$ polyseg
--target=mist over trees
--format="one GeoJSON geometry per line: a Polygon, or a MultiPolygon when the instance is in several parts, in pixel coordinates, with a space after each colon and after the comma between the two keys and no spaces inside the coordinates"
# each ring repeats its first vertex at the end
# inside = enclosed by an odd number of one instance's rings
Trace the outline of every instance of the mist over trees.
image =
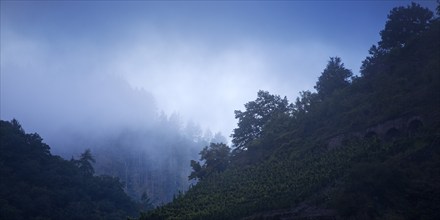
{"type": "Polygon", "coordinates": [[[155,100],[151,94],[145,90],[133,88],[121,78],[113,77],[106,78],[92,74],[79,77],[73,76],[67,79],[59,78],[51,79],[47,84],[49,88],[45,87],[34,91],[34,84],[43,84],[42,80],[29,73],[29,78],[6,76],[5,81],[21,80],[24,87],[28,87],[32,96],[19,94],[16,100],[5,100],[6,107],[17,106],[13,103],[34,103],[35,108],[27,114],[25,106],[16,110],[16,115],[23,116],[24,125],[39,133],[51,147],[53,154],[59,155],[66,159],[75,158],[81,158],[86,148],[91,150],[95,162],[88,160],[75,161],[80,168],[90,173],[94,170],[97,175],[103,174],[119,178],[123,184],[124,191],[136,201],[140,201],[143,193],[147,194],[152,204],[156,205],[170,201],[177,192],[186,190],[191,183],[187,178],[191,171],[190,161],[198,158],[198,152],[212,141],[219,142],[227,142],[226,138],[220,133],[202,129],[196,122],[190,121],[186,122],[176,113],[169,115],[159,111],[155,100]],[[63,84],[67,85],[55,93],[51,90],[63,84]],[[60,100],[57,105],[50,104],[50,100],[60,100]],[[70,80],[69,84],[64,80],[70,80]]]}
{"type": "MultiPolygon", "coordinates": [[[[264,90],[258,90],[256,99],[244,104],[244,109],[234,111],[238,123],[231,136],[233,145],[229,146],[223,134],[204,130],[194,121],[184,122],[177,113],[169,115],[159,112],[152,95],[145,91],[133,88],[125,81],[117,78],[103,79],[96,75],[90,76],[83,75],[61,80],[54,76],[49,86],[57,86],[62,95],[51,94],[53,90],[30,85],[44,83],[36,76],[9,76],[8,80],[24,81],[23,88],[30,86],[32,90],[17,96],[19,100],[6,100],[11,103],[31,102],[35,107],[31,113],[42,117],[30,121],[49,124],[43,129],[61,156],[54,156],[49,147],[38,133],[26,133],[18,120],[0,121],[0,219],[124,219],[141,211],[140,219],[281,219],[285,218],[364,219],[440,219],[440,160],[440,40],[440,19],[427,9],[413,3],[406,7],[398,7],[391,10],[378,43],[370,48],[369,55],[362,63],[360,76],[354,76],[339,56],[330,57],[312,90],[300,91],[294,102],[264,90]],[[59,105],[52,106],[40,96],[58,100],[59,105]]],[[[19,114],[30,110],[18,107],[19,114]]]]}
{"type": "MultiPolygon", "coordinates": [[[[205,146],[212,142],[222,142],[227,140],[219,133],[213,134],[208,130],[203,133],[201,128],[196,124],[189,121],[185,126],[178,115],[174,114],[168,117],[164,114],[160,114],[156,121],[142,128],[121,130],[119,134],[92,141],[88,143],[84,136],[82,142],[83,146],[90,146],[95,156],[96,163],[93,164],[97,174],[104,174],[120,178],[123,184],[124,190],[133,198],[138,201],[142,201],[142,195],[146,194],[151,201],[150,202],[155,205],[168,202],[179,192],[186,191],[192,182],[187,180],[191,170],[190,161],[198,158],[198,152],[205,146]]],[[[81,156],[83,159],[84,153],[81,156]]]]}
{"type": "MultiPolygon", "coordinates": [[[[186,122],[176,113],[168,115],[160,111],[152,94],[142,89],[133,88],[122,78],[115,76],[105,77],[98,74],[83,74],[78,76],[58,77],[52,77],[46,82],[36,74],[27,73],[23,76],[19,74],[2,76],[2,80],[13,83],[17,82],[33,96],[20,92],[13,100],[8,96],[2,102],[2,117],[9,116],[12,110],[19,121],[22,116],[25,125],[28,129],[39,133],[51,147],[53,154],[59,155],[66,159],[75,158],[80,158],[86,149],[90,149],[96,162],[89,161],[91,166],[84,162],[88,160],[77,161],[79,166],[87,172],[94,170],[97,175],[105,174],[114,177],[119,177],[127,194],[137,201],[140,201],[143,193],[147,194],[153,204],[156,205],[170,201],[178,191],[185,191],[191,183],[187,178],[191,171],[190,161],[198,158],[198,152],[211,141],[220,142],[228,141],[220,133],[202,129],[196,122],[190,121],[186,122]],[[31,112],[23,103],[33,105],[31,112]],[[43,83],[47,86],[35,88],[43,83]],[[55,100],[56,104],[50,103],[55,100]]],[[[14,91],[6,84],[5,91],[14,91]]]]}

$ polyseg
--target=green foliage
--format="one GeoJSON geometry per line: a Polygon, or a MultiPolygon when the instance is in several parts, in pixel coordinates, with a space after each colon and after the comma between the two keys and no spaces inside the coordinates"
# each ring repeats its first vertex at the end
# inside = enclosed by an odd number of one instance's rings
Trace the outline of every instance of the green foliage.
{"type": "Polygon", "coordinates": [[[219,172],[223,172],[228,166],[230,161],[230,148],[226,144],[220,143],[212,143],[208,146],[207,146],[199,153],[204,164],[202,165],[198,162],[191,160],[191,166],[193,170],[189,177],[189,180],[196,179],[202,180],[207,177],[213,173],[219,172]]]}
{"type": "Polygon", "coordinates": [[[92,155],[90,149],[86,149],[80,156],[79,160],[74,160],[72,157],[71,162],[72,162],[81,170],[84,175],[87,175],[92,176],[94,173],[94,169],[92,165],[92,163],[95,163],[95,160],[92,155]]]}
{"type": "Polygon", "coordinates": [[[378,146],[382,147],[381,151],[371,152],[369,158],[363,157],[364,161],[354,165],[341,180],[339,186],[332,189],[330,202],[332,207],[335,207],[344,218],[369,219],[388,219],[392,218],[401,219],[438,219],[440,215],[438,211],[440,207],[439,202],[440,188],[438,185],[440,178],[436,175],[432,176],[431,174],[440,172],[440,153],[438,147],[434,147],[440,142],[439,136],[431,136],[419,135],[417,138],[395,141],[385,150],[382,144],[378,146]],[[384,161],[384,154],[391,158],[384,161]]]}
{"type": "Polygon", "coordinates": [[[293,106],[293,116],[298,119],[303,118],[307,113],[311,111],[312,106],[313,106],[319,101],[316,93],[313,93],[309,91],[303,91],[299,93],[300,95],[296,100],[295,104],[293,106]]]}
{"type": "MultiPolygon", "coordinates": [[[[170,203],[144,214],[141,219],[239,219],[245,217],[252,219],[278,219],[282,217],[300,216],[305,219],[324,217],[317,213],[307,213],[300,207],[318,207],[333,210],[335,214],[328,218],[357,219],[440,219],[440,213],[440,152],[438,147],[440,143],[440,47],[440,21],[430,21],[425,30],[406,37],[404,46],[389,49],[375,46],[370,51],[372,55],[364,63],[362,76],[353,78],[348,84],[348,77],[336,77],[340,84],[331,84],[318,94],[307,91],[301,93],[294,105],[284,104],[288,110],[261,123],[259,113],[265,109],[263,105],[258,105],[254,102],[246,106],[247,112],[238,112],[239,126],[235,131],[248,131],[251,124],[259,128],[240,146],[248,149],[232,155],[229,167],[223,173],[213,173],[170,203]],[[401,135],[393,138],[386,138],[379,135],[375,138],[365,138],[368,131],[374,128],[383,129],[390,124],[398,124],[411,116],[423,118],[423,126],[416,132],[399,126],[401,135]],[[285,211],[285,216],[274,216],[285,211]]],[[[329,61],[335,68],[325,68],[344,70],[343,65],[335,59],[329,61]]],[[[414,4],[407,8],[393,10],[392,15],[401,13],[418,6],[414,4]]],[[[330,79],[322,77],[322,83],[330,79]]]]}
{"type": "Polygon", "coordinates": [[[202,165],[198,162],[194,160],[191,160],[190,162],[190,166],[191,166],[193,170],[189,176],[188,178],[189,180],[198,179],[203,179],[206,175],[206,170],[202,168],[202,165]]]}
{"type": "Polygon", "coordinates": [[[429,9],[421,7],[419,4],[413,3],[409,6],[405,7],[399,7],[392,9],[388,17],[385,27],[385,29],[380,32],[381,37],[381,41],[378,42],[378,46],[373,45],[369,51],[370,56],[367,57],[363,62],[361,68],[361,72],[363,76],[367,76],[371,74],[384,74],[390,70],[384,67],[391,67],[383,64],[389,59],[392,58],[392,53],[396,53],[395,51],[403,48],[407,46],[407,44],[421,37],[421,35],[433,27],[432,23],[434,22],[433,18],[433,14],[429,9]]]}
{"type": "Polygon", "coordinates": [[[331,57],[326,67],[319,78],[316,84],[315,88],[318,92],[318,93],[323,99],[331,95],[336,91],[342,89],[346,87],[350,84],[348,79],[352,76],[352,72],[344,67],[344,65],[339,57],[331,57]]]}
{"type": "Polygon", "coordinates": [[[263,128],[267,122],[268,122],[275,116],[279,114],[287,114],[289,110],[288,105],[288,101],[286,97],[282,98],[277,95],[273,95],[266,91],[262,91],[260,90],[257,95],[258,95],[257,100],[249,102],[245,104],[246,110],[243,112],[239,110],[235,110],[235,118],[238,119],[238,128],[234,129],[232,136],[232,141],[236,148],[241,150],[245,150],[250,142],[260,136],[263,128]]]}
{"type": "Polygon", "coordinates": [[[413,2],[410,6],[404,7],[399,7],[392,9],[388,16],[388,20],[385,25],[385,29],[380,32],[381,37],[381,41],[379,42],[379,46],[384,49],[389,50],[395,48],[399,48],[403,47],[411,40],[417,37],[423,32],[427,30],[431,21],[433,17],[433,13],[429,9],[421,7],[420,5],[413,2]]]}
{"type": "Polygon", "coordinates": [[[50,155],[49,146],[43,143],[41,137],[37,134],[26,134],[16,119],[9,122],[0,120],[0,219],[122,219],[129,215],[136,215],[136,206],[124,192],[121,184],[117,178],[106,176],[93,176],[90,167],[81,170],[81,166],[90,165],[89,161],[93,158],[90,152],[86,150],[79,161],[67,161],[57,156],[50,155]]]}

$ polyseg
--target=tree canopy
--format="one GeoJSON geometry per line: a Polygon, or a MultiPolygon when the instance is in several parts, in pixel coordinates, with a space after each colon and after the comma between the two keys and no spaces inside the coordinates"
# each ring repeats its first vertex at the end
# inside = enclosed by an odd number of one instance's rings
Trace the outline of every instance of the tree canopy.
{"type": "Polygon", "coordinates": [[[288,114],[289,110],[289,105],[288,101],[286,97],[282,98],[279,96],[270,94],[269,92],[260,90],[257,95],[257,100],[246,103],[245,105],[246,111],[235,110],[235,118],[238,119],[238,127],[233,131],[232,138],[233,143],[236,148],[244,150],[251,141],[257,138],[261,135],[262,130],[266,123],[274,117],[280,114],[288,114]]]}
{"type": "Polygon", "coordinates": [[[93,158],[90,151],[86,150],[81,156],[79,160],[69,161],[65,160],[60,157],[51,155],[49,146],[42,142],[42,138],[37,134],[27,134],[15,118],[10,122],[0,120],[0,218],[9,220],[22,219],[121,219],[138,214],[136,204],[125,194],[119,179],[107,176],[93,176],[93,168],[90,163],[93,158]]]}
{"type": "Polygon", "coordinates": [[[316,84],[315,88],[320,96],[324,98],[331,95],[334,91],[342,89],[348,86],[350,82],[349,81],[350,77],[352,77],[352,72],[344,67],[340,57],[331,57],[326,67],[319,78],[316,84]]]}
{"type": "Polygon", "coordinates": [[[417,38],[423,33],[434,27],[430,24],[434,21],[432,12],[428,9],[423,7],[416,3],[410,3],[412,4],[405,7],[397,7],[392,9],[388,15],[388,19],[383,30],[380,31],[381,40],[377,44],[372,46],[369,51],[369,56],[362,62],[361,71],[362,76],[369,76],[372,74],[376,74],[388,72],[385,68],[384,61],[391,58],[386,56],[393,51],[404,48],[408,43],[417,38]]]}
{"type": "Polygon", "coordinates": [[[212,143],[208,146],[204,147],[200,153],[201,158],[199,159],[204,162],[202,166],[198,161],[191,160],[191,166],[193,170],[189,177],[189,180],[196,179],[201,180],[208,176],[212,173],[224,171],[227,167],[229,163],[229,158],[230,148],[226,144],[220,143],[212,143]]]}
{"type": "Polygon", "coordinates": [[[397,7],[391,10],[388,16],[388,19],[385,25],[385,29],[380,32],[381,40],[378,45],[383,49],[389,50],[395,48],[399,48],[404,47],[406,43],[428,29],[433,17],[433,13],[428,9],[423,7],[418,4],[413,2],[410,6],[404,7],[397,7]]]}
{"type": "Polygon", "coordinates": [[[86,149],[80,156],[81,157],[77,160],[73,159],[71,161],[81,170],[84,175],[90,175],[90,176],[94,174],[94,169],[92,163],[95,163],[95,160],[92,155],[90,149],[86,149]]]}

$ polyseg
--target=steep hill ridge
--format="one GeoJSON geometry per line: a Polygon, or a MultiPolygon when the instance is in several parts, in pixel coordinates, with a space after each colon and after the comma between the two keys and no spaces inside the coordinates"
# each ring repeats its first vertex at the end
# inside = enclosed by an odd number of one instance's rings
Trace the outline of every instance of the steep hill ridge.
{"type": "Polygon", "coordinates": [[[230,156],[230,164],[226,170],[210,173],[184,194],[178,196],[170,203],[142,215],[141,219],[335,219],[440,219],[440,154],[439,150],[440,138],[440,32],[439,18],[432,18],[432,12],[415,4],[392,9],[384,31],[381,32],[382,40],[370,50],[370,55],[363,63],[361,76],[348,78],[351,74],[344,68],[340,58],[331,58],[316,86],[317,93],[306,91],[301,93],[296,102],[288,105],[279,97],[260,91],[257,100],[245,104],[246,112],[236,111],[239,124],[233,135],[235,148],[230,156]],[[417,27],[407,25],[408,20],[417,27]],[[402,16],[410,19],[399,20],[402,16]]]}

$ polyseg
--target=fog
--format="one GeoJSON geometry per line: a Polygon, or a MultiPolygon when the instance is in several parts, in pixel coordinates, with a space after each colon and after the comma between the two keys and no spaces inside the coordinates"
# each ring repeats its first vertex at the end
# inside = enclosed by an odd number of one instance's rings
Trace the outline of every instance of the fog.
{"type": "MultiPolygon", "coordinates": [[[[280,49],[281,45],[275,45],[271,48],[258,43],[237,43],[220,48],[216,46],[193,42],[183,42],[177,39],[167,39],[167,35],[160,33],[139,33],[138,39],[99,47],[92,45],[68,42],[64,45],[18,35],[14,32],[6,29],[2,34],[2,40],[7,42],[2,47],[2,118],[6,119],[15,117],[31,130],[40,132],[50,143],[55,132],[63,129],[100,131],[138,123],[145,124],[162,111],[169,115],[177,111],[185,120],[197,121],[203,128],[221,132],[228,137],[235,125],[233,110],[242,108],[243,104],[254,98],[259,89],[279,92],[283,95],[297,95],[292,90],[298,91],[313,87],[313,77],[304,78],[299,74],[285,74],[293,81],[284,81],[274,74],[281,71],[281,63],[290,66],[298,66],[299,72],[315,72],[310,75],[318,75],[327,58],[326,45],[293,45],[280,49]],[[315,59],[320,59],[323,65],[314,65],[315,59]],[[309,59],[302,60],[305,55],[309,59]],[[84,127],[85,122],[90,124],[84,127]]],[[[52,146],[56,149],[63,146],[52,146]]]]}
{"type": "Polygon", "coordinates": [[[405,5],[406,2],[319,3],[291,2],[128,2],[7,2],[1,1],[1,44],[0,119],[5,120],[18,119],[28,132],[38,132],[51,147],[52,152],[68,158],[76,156],[86,148],[93,148],[98,159],[97,168],[100,172],[128,178],[126,172],[116,168],[132,169],[149,166],[142,171],[132,172],[131,178],[137,178],[138,186],[133,194],[146,190],[157,197],[158,201],[168,201],[171,195],[161,195],[153,185],[171,181],[167,179],[154,183],[143,183],[139,176],[142,172],[152,178],[165,170],[179,174],[173,181],[178,185],[168,188],[183,189],[190,183],[184,183],[189,170],[189,160],[197,158],[197,152],[211,140],[230,142],[229,137],[236,125],[234,110],[242,109],[245,103],[255,99],[258,89],[266,90],[293,100],[301,90],[311,90],[330,56],[340,56],[347,67],[357,73],[369,47],[377,41],[388,11],[396,5],[405,5]],[[354,11],[347,12],[347,3],[354,11]],[[186,155],[171,155],[178,152],[186,155]]]}

